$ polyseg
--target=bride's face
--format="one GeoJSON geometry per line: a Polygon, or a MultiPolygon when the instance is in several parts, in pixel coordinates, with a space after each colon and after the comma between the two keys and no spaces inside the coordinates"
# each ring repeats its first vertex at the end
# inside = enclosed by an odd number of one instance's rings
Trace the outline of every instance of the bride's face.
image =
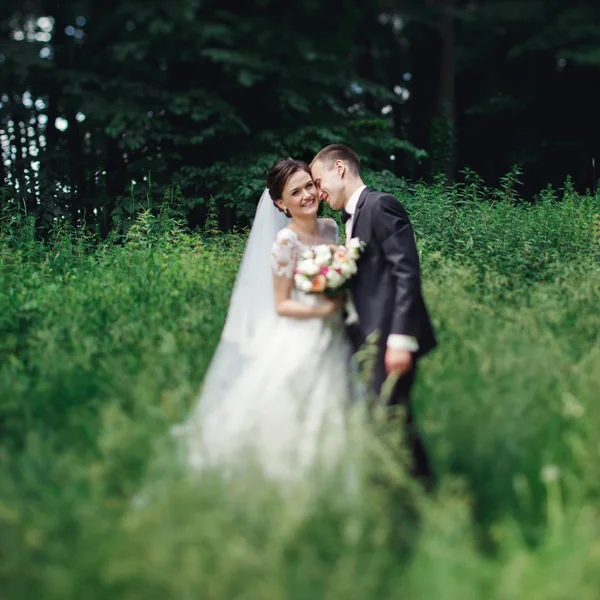
{"type": "Polygon", "coordinates": [[[295,173],[289,177],[284,187],[282,195],[282,199],[278,201],[278,205],[283,209],[287,209],[293,218],[305,218],[308,216],[315,216],[318,211],[319,203],[318,193],[315,185],[312,179],[311,175],[302,170],[295,173]]]}

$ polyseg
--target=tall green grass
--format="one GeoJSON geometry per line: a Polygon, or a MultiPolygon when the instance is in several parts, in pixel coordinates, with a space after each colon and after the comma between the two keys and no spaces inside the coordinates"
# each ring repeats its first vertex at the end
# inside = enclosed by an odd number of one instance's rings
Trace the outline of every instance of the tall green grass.
{"type": "Polygon", "coordinates": [[[568,185],[560,200],[548,189],[534,205],[520,201],[510,176],[499,190],[489,190],[471,175],[464,186],[401,186],[394,189],[410,211],[421,251],[425,292],[442,344],[423,364],[415,392],[415,408],[440,481],[435,495],[425,495],[405,474],[392,431],[379,431],[368,443],[368,470],[357,498],[344,492],[344,480],[334,478],[318,491],[300,487],[282,501],[266,481],[223,483],[216,478],[191,478],[176,459],[167,432],[192,406],[219,335],[245,236],[185,231],[167,216],[142,212],[127,233],[102,242],[92,234],[56,227],[47,241],[38,240],[27,216],[5,208],[0,217],[0,583],[3,598],[238,598],[593,599],[600,584],[599,492],[600,370],[600,197],[578,196],[568,185]],[[131,499],[149,486],[149,502],[135,509],[131,499]]]}

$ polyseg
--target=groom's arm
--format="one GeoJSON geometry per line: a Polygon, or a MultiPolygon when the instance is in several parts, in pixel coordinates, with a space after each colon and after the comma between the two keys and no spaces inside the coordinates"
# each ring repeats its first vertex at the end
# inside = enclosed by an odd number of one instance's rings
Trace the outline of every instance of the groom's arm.
{"type": "Polygon", "coordinates": [[[387,342],[388,348],[413,352],[418,351],[418,340],[420,326],[419,319],[420,272],[419,259],[413,231],[408,215],[399,201],[391,195],[381,194],[373,203],[373,231],[375,238],[379,241],[385,259],[391,267],[395,295],[390,333],[387,342]]]}

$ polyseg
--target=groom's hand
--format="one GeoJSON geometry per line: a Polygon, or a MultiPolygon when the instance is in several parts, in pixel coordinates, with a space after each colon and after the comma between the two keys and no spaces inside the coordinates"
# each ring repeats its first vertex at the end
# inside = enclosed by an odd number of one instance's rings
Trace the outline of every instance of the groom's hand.
{"type": "Polygon", "coordinates": [[[412,366],[413,360],[412,351],[387,348],[385,355],[385,360],[386,374],[389,375],[393,373],[400,377],[401,377],[408,373],[412,366]]]}

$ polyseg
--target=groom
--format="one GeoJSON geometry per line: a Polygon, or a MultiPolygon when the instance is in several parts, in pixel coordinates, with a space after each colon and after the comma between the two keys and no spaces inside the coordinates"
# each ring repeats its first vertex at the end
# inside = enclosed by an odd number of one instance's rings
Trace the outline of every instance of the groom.
{"type": "Polygon", "coordinates": [[[356,351],[371,333],[378,330],[380,335],[378,353],[372,383],[373,390],[378,394],[386,378],[392,374],[398,378],[389,401],[390,405],[402,405],[406,408],[408,445],[412,452],[414,476],[430,481],[431,475],[427,454],[414,425],[410,397],[419,359],[433,349],[437,343],[421,290],[419,258],[409,217],[400,202],[392,195],[375,191],[364,185],[360,175],[360,161],[356,153],[347,146],[335,144],[325,147],[315,157],[310,166],[315,183],[322,199],[334,210],[342,210],[342,218],[345,223],[347,239],[357,237],[367,244],[356,274],[351,283],[351,292],[358,315],[358,323],[350,327],[349,332],[356,351]]]}

